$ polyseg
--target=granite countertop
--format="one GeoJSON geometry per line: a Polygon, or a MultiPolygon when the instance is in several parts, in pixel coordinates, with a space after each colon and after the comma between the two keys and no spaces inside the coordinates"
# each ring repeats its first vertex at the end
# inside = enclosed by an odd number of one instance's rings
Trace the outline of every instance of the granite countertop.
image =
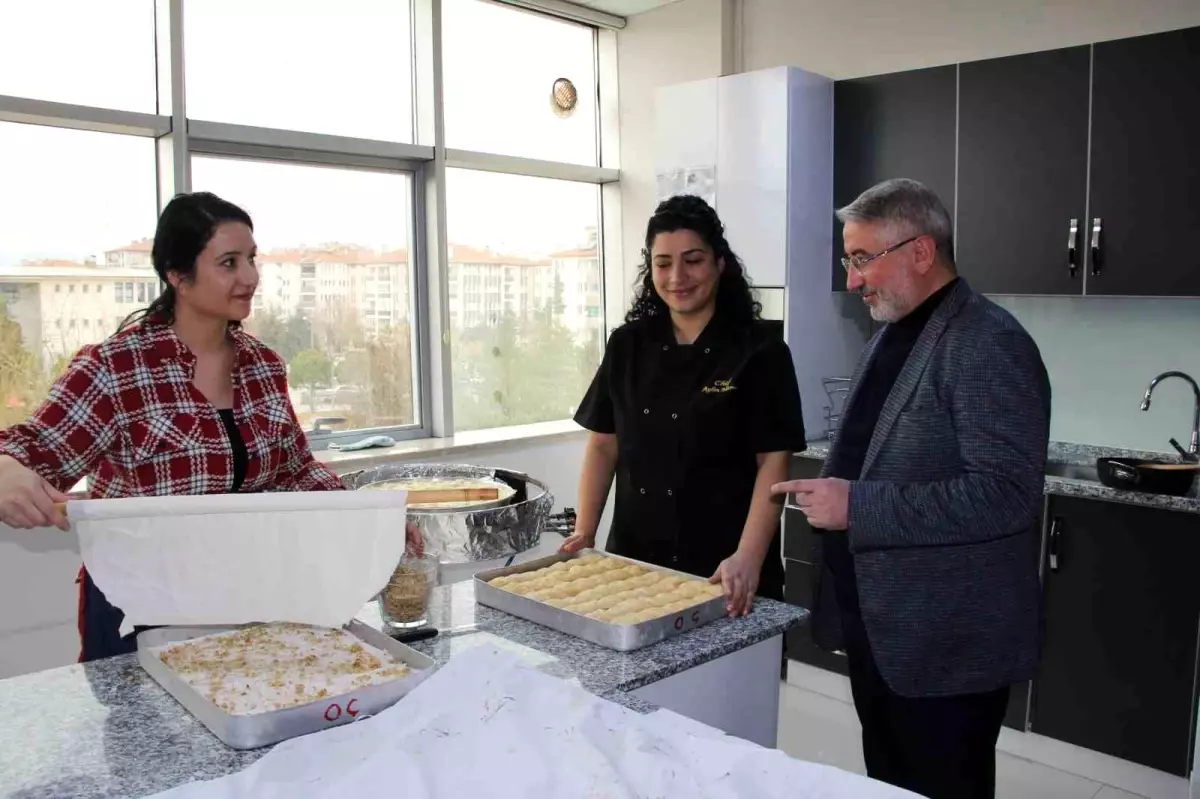
{"type": "MultiPolygon", "coordinates": [[[[1109,488],[1096,480],[1065,477],[1047,474],[1045,478],[1045,493],[1050,494],[1117,502],[1160,509],[1200,514],[1200,478],[1188,495],[1178,497],[1109,488]]],[[[1137,459],[1177,461],[1177,456],[1168,453],[1130,450],[1064,442],[1051,442],[1048,451],[1048,464],[1091,466],[1101,457],[1123,457],[1137,459]]],[[[808,443],[807,450],[796,455],[802,458],[823,460],[829,455],[830,441],[823,440],[808,443]]]]}
{"type": "MultiPolygon", "coordinates": [[[[0,704],[5,718],[0,728],[0,796],[18,799],[141,797],[192,781],[215,778],[245,768],[267,752],[267,748],[242,753],[225,746],[146,675],[131,655],[88,664],[56,669],[0,681],[0,704]]],[[[750,617],[721,620],[630,654],[611,651],[475,603],[470,581],[438,588],[430,618],[443,634],[413,645],[442,664],[458,652],[487,643],[506,651],[539,670],[575,683],[597,695],[644,713],[655,708],[628,692],[780,634],[808,618],[806,609],[768,600],[758,600],[750,617]]],[[[377,609],[368,605],[359,618],[372,626],[381,625],[377,609]]]]}

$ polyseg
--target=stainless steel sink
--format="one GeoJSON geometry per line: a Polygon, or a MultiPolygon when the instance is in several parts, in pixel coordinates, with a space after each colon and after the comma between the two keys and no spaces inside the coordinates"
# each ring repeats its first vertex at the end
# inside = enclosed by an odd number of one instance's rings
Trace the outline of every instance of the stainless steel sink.
{"type": "Polygon", "coordinates": [[[1076,464],[1048,462],[1046,466],[1046,476],[1100,482],[1096,464],[1076,464]]]}

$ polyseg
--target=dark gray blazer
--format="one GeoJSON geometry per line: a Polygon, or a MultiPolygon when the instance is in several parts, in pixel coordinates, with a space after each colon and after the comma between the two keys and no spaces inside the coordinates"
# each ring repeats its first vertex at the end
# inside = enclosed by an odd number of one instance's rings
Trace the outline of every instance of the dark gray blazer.
{"type": "MultiPolygon", "coordinates": [[[[874,658],[887,685],[903,696],[946,696],[987,691],[1032,678],[1038,658],[1040,641],[1039,532],[1050,416],[1050,384],[1036,343],[1013,317],[960,280],[929,319],[885,403],[866,454],[861,479],[851,484],[848,537],[854,558],[862,614],[874,658]]],[[[816,643],[831,649],[841,648],[841,628],[828,570],[821,565],[819,535],[814,554],[820,577],[814,619],[816,643]]],[[[851,406],[883,331],[868,343],[856,369],[847,404],[851,406]]]]}

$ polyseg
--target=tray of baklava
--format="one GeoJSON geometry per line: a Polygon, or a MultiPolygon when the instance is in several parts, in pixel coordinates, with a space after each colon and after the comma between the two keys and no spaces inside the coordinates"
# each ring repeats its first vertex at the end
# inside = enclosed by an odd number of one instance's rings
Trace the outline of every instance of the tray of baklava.
{"type": "Polygon", "coordinates": [[[632,651],[683,633],[726,615],[726,603],[721,586],[696,576],[605,553],[587,550],[571,554],[561,553],[519,565],[479,572],[474,580],[477,602],[617,651],[632,651]]]}
{"type": "Polygon", "coordinates": [[[220,740],[234,749],[252,749],[365,718],[392,706],[434,671],[433,659],[360,622],[354,621],[340,629],[281,623],[249,625],[235,628],[167,627],[146,630],[138,635],[138,661],[145,671],[220,740]]]}

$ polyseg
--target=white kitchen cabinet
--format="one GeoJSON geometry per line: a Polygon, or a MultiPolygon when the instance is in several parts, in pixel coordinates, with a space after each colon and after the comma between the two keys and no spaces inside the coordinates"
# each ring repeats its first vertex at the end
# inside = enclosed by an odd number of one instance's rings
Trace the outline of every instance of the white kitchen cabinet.
{"type": "Polygon", "coordinates": [[[715,207],[725,224],[730,245],[743,261],[752,283],[774,299],[774,290],[783,289],[783,318],[801,389],[806,429],[811,439],[825,437],[827,396],[821,378],[849,376],[870,331],[869,318],[858,296],[832,293],[828,274],[833,255],[833,81],[789,66],[661,88],[656,99],[655,173],[715,167],[715,207]]]}
{"type": "Polygon", "coordinates": [[[655,172],[660,174],[669,169],[716,166],[718,155],[718,85],[716,80],[704,80],[670,86],[659,91],[656,98],[655,123],[655,172]]]}

